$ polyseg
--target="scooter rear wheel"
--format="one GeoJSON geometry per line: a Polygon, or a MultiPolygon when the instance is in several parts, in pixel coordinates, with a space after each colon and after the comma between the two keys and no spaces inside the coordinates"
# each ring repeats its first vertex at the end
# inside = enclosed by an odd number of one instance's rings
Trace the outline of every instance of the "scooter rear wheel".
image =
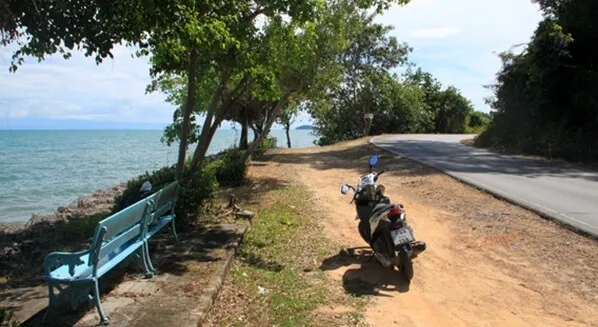
{"type": "Polygon", "coordinates": [[[402,275],[407,281],[411,281],[413,279],[414,275],[414,270],[412,261],[409,257],[407,253],[405,251],[401,250],[400,252],[399,250],[399,257],[401,266],[400,266],[399,270],[402,275]]]}

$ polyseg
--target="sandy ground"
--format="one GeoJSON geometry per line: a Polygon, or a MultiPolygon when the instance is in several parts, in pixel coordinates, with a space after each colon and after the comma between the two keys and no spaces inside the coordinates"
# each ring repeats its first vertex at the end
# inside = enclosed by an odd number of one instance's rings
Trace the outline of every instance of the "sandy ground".
{"type": "MultiPolygon", "coordinates": [[[[355,184],[359,176],[367,172],[367,157],[375,152],[381,153],[380,169],[389,171],[380,178],[392,200],[404,204],[417,238],[427,242],[428,250],[415,260],[415,277],[410,285],[404,282],[397,272],[385,269],[373,261],[369,262],[369,251],[357,249],[355,256],[331,258],[321,265],[332,283],[348,288],[356,281],[376,289],[365,310],[365,320],[375,326],[598,326],[598,242],[579,235],[520,208],[496,199],[428,168],[369,146],[364,139],[329,147],[274,151],[267,165],[254,165],[250,170],[251,178],[268,178],[304,184],[312,193],[328,237],[350,249],[366,245],[357,233],[354,206],[348,204],[350,197],[343,197],[339,190],[343,183],[355,184]]],[[[344,308],[323,308],[334,312],[344,308]]]]}

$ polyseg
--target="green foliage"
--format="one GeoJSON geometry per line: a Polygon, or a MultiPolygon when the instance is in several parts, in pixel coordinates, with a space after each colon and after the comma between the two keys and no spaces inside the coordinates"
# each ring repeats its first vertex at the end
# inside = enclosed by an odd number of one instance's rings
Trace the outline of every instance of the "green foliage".
{"type": "Polygon", "coordinates": [[[214,168],[217,181],[221,184],[237,183],[243,181],[245,177],[247,169],[247,165],[242,159],[243,151],[236,149],[229,149],[211,160],[208,160],[208,166],[214,168]]]}
{"type": "MultiPolygon", "coordinates": [[[[276,137],[266,137],[263,141],[258,147],[254,154],[254,155],[259,156],[263,156],[268,150],[277,148],[278,140],[276,137]]],[[[250,142],[250,147],[253,143],[254,142],[250,142]]]]}
{"type": "MultiPolygon", "coordinates": [[[[241,182],[245,177],[247,166],[241,159],[242,151],[235,149],[230,149],[209,159],[202,169],[192,172],[187,166],[187,176],[179,181],[180,191],[176,209],[177,221],[182,224],[193,222],[197,216],[201,214],[205,204],[213,200],[220,184],[235,183],[241,182]]],[[[175,180],[174,175],[174,167],[164,167],[158,170],[137,177],[128,181],[127,186],[123,193],[115,199],[115,204],[113,208],[113,213],[121,210],[141,199],[139,191],[146,180],[152,184],[152,194],[175,180]]],[[[69,227],[68,231],[82,229],[88,225],[94,225],[91,218],[84,222],[80,222],[74,226],[69,227]]]]}
{"type": "Polygon", "coordinates": [[[590,0],[569,1],[555,0],[537,0],[546,16],[536,30],[532,39],[523,52],[517,54],[510,52],[501,54],[503,65],[497,76],[497,84],[492,86],[495,96],[489,102],[496,111],[490,126],[476,141],[478,145],[501,148],[506,150],[574,160],[594,161],[598,160],[598,50],[595,45],[598,32],[598,25],[594,24],[595,14],[598,10],[598,2],[590,0]]]}
{"type": "Polygon", "coordinates": [[[213,200],[219,185],[216,176],[217,165],[204,165],[201,169],[191,173],[188,172],[185,178],[179,181],[180,189],[176,208],[177,224],[186,224],[194,222],[199,215],[201,214],[205,204],[213,200]]]}
{"type": "Polygon", "coordinates": [[[342,140],[358,138],[372,134],[391,133],[421,133],[425,132],[458,133],[466,133],[468,118],[473,111],[471,104],[454,87],[449,87],[444,90],[441,84],[430,74],[418,69],[414,70],[410,67],[401,78],[389,72],[398,66],[406,64],[407,56],[411,49],[407,44],[400,44],[395,38],[388,35],[393,28],[374,23],[375,16],[366,11],[353,8],[343,17],[345,37],[349,44],[337,57],[341,67],[342,82],[325,89],[326,93],[307,102],[308,112],[315,118],[314,127],[319,138],[318,144],[323,145],[335,143],[342,140]],[[374,117],[371,122],[367,117],[372,113],[374,117]]]}
{"type": "Polygon", "coordinates": [[[81,216],[75,215],[71,217],[66,221],[56,223],[56,236],[63,240],[68,240],[68,242],[76,242],[88,240],[92,238],[98,223],[109,216],[110,212],[104,212],[86,216],[81,216]]]}
{"type": "Polygon", "coordinates": [[[467,129],[468,117],[472,114],[473,109],[469,101],[462,96],[456,88],[450,86],[448,89],[438,94],[437,100],[439,104],[438,111],[435,121],[436,125],[435,131],[441,133],[465,133],[467,129]]]}
{"type": "Polygon", "coordinates": [[[14,311],[3,307],[0,307],[0,326],[5,327],[3,326],[10,327],[17,327],[21,326],[21,325],[20,321],[14,319],[14,311]]]}
{"type": "Polygon", "coordinates": [[[113,213],[117,212],[141,200],[140,191],[142,184],[148,180],[152,186],[152,193],[171,183],[175,180],[174,173],[174,167],[163,167],[161,169],[139,176],[128,181],[125,189],[122,194],[115,198],[113,210],[113,213]]]}
{"type": "Polygon", "coordinates": [[[318,144],[323,145],[332,144],[343,140],[359,138],[366,134],[399,133],[465,133],[473,130],[469,127],[470,116],[474,111],[469,101],[462,96],[458,90],[451,86],[442,91],[442,85],[429,74],[418,69],[414,72],[410,70],[400,79],[386,71],[368,75],[367,82],[360,85],[368,85],[357,90],[342,87],[332,93],[329,99],[315,103],[310,103],[310,111],[314,119],[314,127],[319,137],[318,144]],[[368,113],[372,113],[374,117],[369,133],[365,133],[363,118],[366,107],[368,113]],[[357,101],[350,101],[351,97],[357,101]]]}
{"type": "Polygon", "coordinates": [[[468,125],[466,132],[469,133],[473,133],[477,134],[482,132],[486,130],[490,124],[491,118],[490,114],[478,111],[474,111],[469,117],[468,125]]]}

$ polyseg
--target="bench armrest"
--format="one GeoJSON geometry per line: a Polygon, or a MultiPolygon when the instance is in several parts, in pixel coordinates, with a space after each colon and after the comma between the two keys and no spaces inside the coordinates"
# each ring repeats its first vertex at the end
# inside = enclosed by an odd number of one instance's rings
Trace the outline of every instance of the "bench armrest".
{"type": "Polygon", "coordinates": [[[44,275],[49,278],[51,270],[52,270],[63,265],[69,265],[69,273],[72,277],[75,267],[86,263],[80,257],[90,252],[90,250],[82,250],[84,251],[72,252],[53,252],[47,255],[44,260],[44,275]]]}

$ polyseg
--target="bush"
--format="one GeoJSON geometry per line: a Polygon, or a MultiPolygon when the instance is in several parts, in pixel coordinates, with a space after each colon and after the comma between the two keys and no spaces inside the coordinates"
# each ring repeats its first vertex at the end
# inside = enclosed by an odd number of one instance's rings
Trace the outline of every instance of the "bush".
{"type": "Polygon", "coordinates": [[[216,169],[215,165],[207,164],[202,169],[195,173],[180,181],[180,190],[176,208],[177,224],[185,224],[193,222],[202,211],[203,206],[214,199],[217,190],[219,185],[216,176],[216,169]]]}
{"type": "Polygon", "coordinates": [[[469,117],[466,132],[469,133],[479,134],[486,130],[490,124],[491,118],[490,114],[484,113],[485,112],[473,111],[469,117]]]}
{"type": "Polygon", "coordinates": [[[169,167],[164,167],[149,174],[141,175],[128,181],[126,188],[121,195],[115,198],[114,205],[112,212],[115,213],[135,203],[141,199],[140,194],[140,190],[142,185],[145,181],[149,181],[152,185],[152,193],[160,189],[175,180],[175,169],[174,165],[169,167]]]}
{"type": "Polygon", "coordinates": [[[216,178],[219,184],[239,183],[245,178],[247,167],[246,163],[242,159],[243,151],[236,149],[230,149],[211,159],[207,165],[215,169],[216,178]]]}
{"type": "MultiPolygon", "coordinates": [[[[215,156],[208,158],[201,170],[193,174],[188,174],[188,166],[186,177],[179,182],[180,190],[176,209],[177,223],[183,224],[194,221],[201,212],[205,204],[213,200],[220,183],[224,184],[241,182],[245,177],[247,166],[242,160],[243,152],[237,149],[229,149],[215,156]]],[[[156,171],[142,175],[128,181],[127,186],[123,193],[116,198],[112,213],[118,212],[141,199],[139,192],[143,183],[149,181],[152,185],[152,194],[175,180],[175,166],[161,168],[156,171]]],[[[271,148],[276,142],[276,138],[270,138],[265,146],[271,148]]],[[[86,226],[74,226],[69,229],[83,228],[86,226]]],[[[88,219],[90,224],[97,219],[88,219]]],[[[78,222],[78,224],[87,224],[87,222],[78,222]]]]}
{"type": "MultiPolygon", "coordinates": [[[[254,157],[257,156],[263,156],[267,150],[278,148],[277,147],[277,145],[278,141],[276,137],[266,137],[258,147],[253,155],[254,157]]],[[[252,143],[254,142],[250,142],[249,146],[250,148],[252,143]]]]}
{"type": "Polygon", "coordinates": [[[57,237],[61,240],[73,242],[88,240],[92,238],[97,225],[100,221],[109,216],[110,212],[104,212],[85,216],[80,216],[76,215],[63,222],[58,222],[56,228],[57,237]]]}

